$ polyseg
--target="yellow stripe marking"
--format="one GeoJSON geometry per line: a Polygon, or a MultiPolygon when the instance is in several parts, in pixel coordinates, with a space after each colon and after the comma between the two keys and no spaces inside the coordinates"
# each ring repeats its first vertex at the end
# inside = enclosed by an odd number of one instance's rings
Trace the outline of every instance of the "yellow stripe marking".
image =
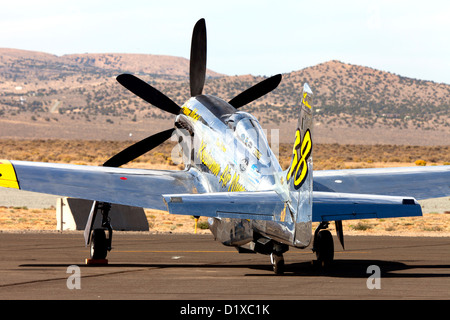
{"type": "Polygon", "coordinates": [[[15,171],[10,161],[6,160],[0,160],[0,187],[14,188],[19,189],[19,186],[15,171]]]}
{"type": "Polygon", "coordinates": [[[303,95],[302,101],[304,105],[310,109],[312,109],[312,108],[309,104],[306,99],[307,95],[306,91],[303,95]]]}

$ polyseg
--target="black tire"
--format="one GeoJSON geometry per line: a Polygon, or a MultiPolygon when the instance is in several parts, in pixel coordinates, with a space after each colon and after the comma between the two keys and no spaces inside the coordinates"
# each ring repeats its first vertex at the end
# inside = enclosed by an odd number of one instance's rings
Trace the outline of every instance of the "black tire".
{"type": "Polygon", "coordinates": [[[274,273],[278,275],[282,275],[284,274],[285,266],[284,259],[282,254],[272,253],[271,256],[271,260],[273,268],[274,273]]]}
{"type": "Polygon", "coordinates": [[[107,255],[107,243],[105,231],[104,229],[95,229],[92,234],[90,246],[90,255],[91,259],[105,259],[107,255]]]}
{"type": "Polygon", "coordinates": [[[315,238],[316,256],[318,261],[325,265],[331,264],[334,258],[334,248],[333,239],[330,230],[321,230],[318,234],[316,240],[315,238]]]}

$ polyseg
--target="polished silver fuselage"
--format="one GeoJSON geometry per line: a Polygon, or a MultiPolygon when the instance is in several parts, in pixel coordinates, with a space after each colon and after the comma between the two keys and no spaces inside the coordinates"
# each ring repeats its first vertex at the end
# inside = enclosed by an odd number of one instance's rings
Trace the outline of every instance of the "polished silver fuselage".
{"type": "MultiPolygon", "coordinates": [[[[214,218],[208,220],[210,228],[216,239],[226,245],[241,246],[262,237],[287,245],[299,247],[305,247],[309,244],[311,237],[311,215],[303,209],[301,192],[290,192],[286,180],[286,173],[282,169],[276,157],[269,146],[266,136],[256,118],[246,112],[238,111],[226,102],[215,97],[202,95],[192,98],[185,103],[176,119],[177,135],[183,151],[183,160],[188,170],[197,177],[197,193],[253,191],[275,191],[285,203],[284,209],[280,212],[278,221],[214,218]]],[[[312,177],[310,182],[312,187],[312,177]]]]}

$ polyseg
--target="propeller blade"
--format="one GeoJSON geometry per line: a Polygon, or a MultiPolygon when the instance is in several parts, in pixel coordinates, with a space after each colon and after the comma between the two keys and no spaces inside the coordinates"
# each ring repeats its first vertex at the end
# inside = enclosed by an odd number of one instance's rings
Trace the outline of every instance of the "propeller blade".
{"type": "Polygon", "coordinates": [[[171,129],[163,131],[156,134],[148,137],[128,147],[112,157],[103,164],[103,166],[112,167],[118,167],[127,163],[133,160],[156,147],[165,141],[170,138],[175,129],[171,129]]]}
{"type": "Polygon", "coordinates": [[[126,88],[144,100],[157,107],[172,114],[177,115],[181,109],[178,105],[165,95],[147,83],[131,74],[122,74],[117,77],[117,81],[126,88]]]}
{"type": "Polygon", "coordinates": [[[237,109],[261,97],[275,89],[280,83],[282,78],[281,73],[276,75],[262,81],[246,90],[241,93],[228,102],[237,109]]]}
{"type": "Polygon", "coordinates": [[[202,94],[203,87],[205,82],[206,72],[206,61],[207,57],[206,54],[207,49],[206,38],[206,27],[204,19],[200,19],[194,27],[193,32],[191,45],[190,64],[190,83],[191,97],[197,96],[202,94]]]}

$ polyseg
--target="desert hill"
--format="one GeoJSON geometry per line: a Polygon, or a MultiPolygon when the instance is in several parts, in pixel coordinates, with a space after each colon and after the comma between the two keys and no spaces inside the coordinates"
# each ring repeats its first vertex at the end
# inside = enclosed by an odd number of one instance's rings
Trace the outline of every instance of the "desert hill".
{"type": "MultiPolygon", "coordinates": [[[[72,54],[61,56],[65,59],[81,65],[99,68],[104,70],[119,71],[131,73],[140,73],[152,75],[178,77],[184,80],[189,77],[189,60],[184,58],[160,55],[140,54],[72,54]]],[[[207,76],[211,77],[223,76],[208,69],[207,76]]]]}
{"type": "MultiPolygon", "coordinates": [[[[134,96],[114,80],[120,73],[134,73],[155,87],[181,105],[189,98],[188,77],[189,61],[183,58],[164,56],[136,54],[73,54],[60,56],[39,52],[0,48],[0,136],[5,137],[65,138],[70,137],[83,139],[84,130],[73,130],[67,133],[67,127],[76,128],[102,127],[101,131],[110,130],[109,124],[123,136],[127,132],[135,131],[137,125],[155,127],[171,125],[172,115],[165,113],[134,96]]],[[[390,139],[395,135],[402,135],[398,143],[415,144],[412,140],[421,135],[421,143],[436,144],[450,144],[450,85],[403,77],[392,73],[333,60],[283,75],[283,80],[276,90],[244,107],[243,110],[254,113],[265,127],[291,130],[295,123],[303,83],[307,81],[314,91],[317,133],[324,142],[363,143],[381,143],[373,137],[386,134],[381,140],[390,139]],[[348,137],[363,138],[362,140],[344,141],[348,137]],[[343,132],[340,137],[336,132],[343,132]]],[[[226,76],[208,70],[204,93],[216,95],[228,100],[265,78],[250,75],[226,76]]],[[[89,133],[90,138],[103,139],[105,136],[89,133]]],[[[119,138],[110,132],[108,137],[119,138]]]]}
{"type": "MultiPolygon", "coordinates": [[[[3,73],[2,77],[7,77],[6,71],[11,72],[10,76],[16,76],[16,79],[22,79],[26,76],[36,77],[43,71],[51,72],[62,77],[67,73],[84,72],[91,73],[95,72],[99,73],[116,72],[140,73],[164,76],[164,75],[176,77],[187,78],[189,69],[189,60],[184,58],[160,55],[142,54],[107,54],[95,53],[71,54],[60,56],[41,52],[4,48],[0,48],[0,67],[3,73]]],[[[212,77],[223,76],[208,69],[207,76],[212,77]]],[[[46,80],[46,73],[40,77],[46,80]]]]}

